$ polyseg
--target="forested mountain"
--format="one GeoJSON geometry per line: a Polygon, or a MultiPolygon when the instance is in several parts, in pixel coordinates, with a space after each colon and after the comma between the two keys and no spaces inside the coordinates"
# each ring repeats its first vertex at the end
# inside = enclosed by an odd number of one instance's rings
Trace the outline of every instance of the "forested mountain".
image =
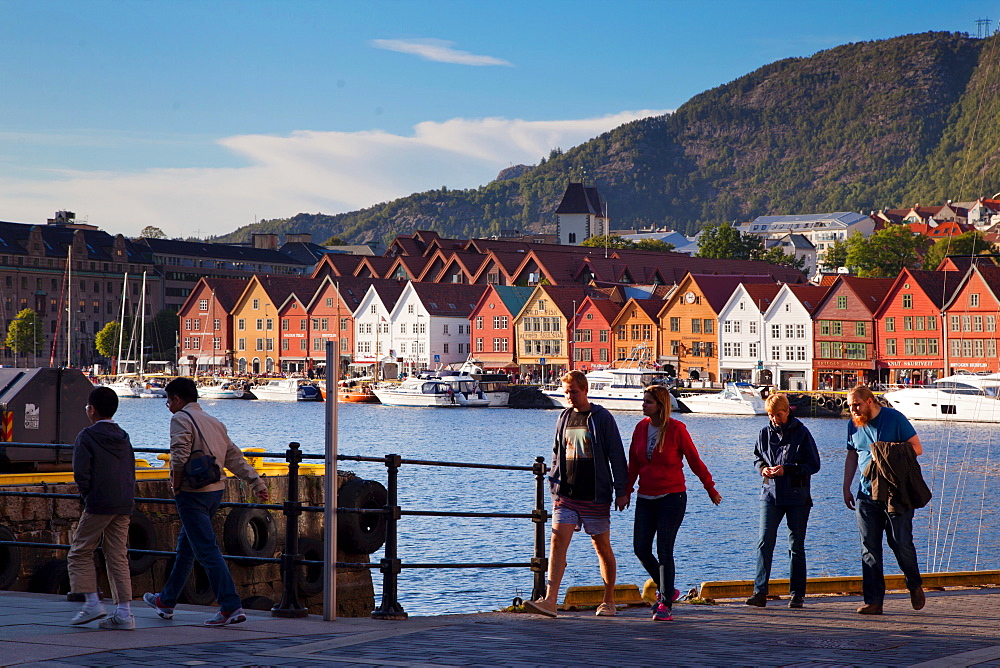
{"type": "Polygon", "coordinates": [[[749,219],[758,215],[877,209],[968,200],[1000,189],[1000,36],[981,40],[954,33],[927,33],[837,47],[809,57],[784,59],[692,98],[671,115],[642,119],[619,127],[565,152],[556,151],[538,166],[515,170],[480,188],[465,190],[436,189],[340,215],[301,214],[289,219],[265,221],[242,228],[222,240],[245,240],[253,232],[312,232],[317,243],[334,234],[351,243],[385,239],[417,229],[434,229],[444,236],[464,238],[489,235],[503,229],[540,230],[555,224],[554,210],[569,180],[580,180],[585,172],[588,185],[596,185],[609,206],[613,229],[661,224],[691,233],[703,223],[749,219]]]}

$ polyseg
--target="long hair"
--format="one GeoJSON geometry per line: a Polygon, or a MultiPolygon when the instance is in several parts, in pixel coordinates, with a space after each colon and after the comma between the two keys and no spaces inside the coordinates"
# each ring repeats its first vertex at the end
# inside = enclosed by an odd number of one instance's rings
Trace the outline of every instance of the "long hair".
{"type": "Polygon", "coordinates": [[[662,451],[665,441],[666,434],[668,429],[671,410],[671,396],[668,388],[662,385],[652,385],[645,388],[643,392],[651,394],[654,400],[658,403],[660,408],[659,412],[660,424],[657,440],[656,451],[662,451]]]}

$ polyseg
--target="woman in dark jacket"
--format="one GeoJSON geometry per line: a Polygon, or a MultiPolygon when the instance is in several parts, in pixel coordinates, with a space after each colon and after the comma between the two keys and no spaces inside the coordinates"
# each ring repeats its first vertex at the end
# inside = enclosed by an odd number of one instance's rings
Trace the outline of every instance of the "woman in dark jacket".
{"type": "Polygon", "coordinates": [[[789,537],[790,573],[790,608],[802,608],[806,585],[805,533],[812,502],[810,492],[810,477],[820,470],[820,459],[813,437],[807,428],[796,417],[791,417],[788,399],[784,393],[775,393],[766,399],[765,406],[771,422],[760,431],[755,450],[755,465],[762,475],[759,538],[757,549],[757,564],[753,595],[745,602],[748,606],[765,607],[777,530],[782,518],[786,521],[789,537]]]}

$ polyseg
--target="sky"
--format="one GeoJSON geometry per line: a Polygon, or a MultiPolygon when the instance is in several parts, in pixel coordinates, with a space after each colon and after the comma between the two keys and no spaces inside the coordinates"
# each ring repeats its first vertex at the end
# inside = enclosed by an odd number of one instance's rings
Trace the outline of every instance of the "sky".
{"type": "Polygon", "coordinates": [[[217,236],[262,219],[285,218],[301,212],[336,214],[434,188],[464,189],[482,186],[511,164],[536,164],[556,146],[565,150],[633,119],[671,112],[693,96],[782,58],[807,56],[838,45],[934,30],[977,33],[976,19],[1000,20],[1000,0],[741,0],[532,0],[476,1],[362,0],[0,0],[0,220],[42,224],[63,208],[112,234],[136,235],[149,224],[172,236],[217,236]]]}

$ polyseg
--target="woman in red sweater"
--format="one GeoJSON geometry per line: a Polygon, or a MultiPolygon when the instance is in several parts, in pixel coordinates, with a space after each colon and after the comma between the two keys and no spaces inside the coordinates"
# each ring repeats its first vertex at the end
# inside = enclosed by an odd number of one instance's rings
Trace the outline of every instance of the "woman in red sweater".
{"type": "Polygon", "coordinates": [[[670,417],[670,396],[667,387],[655,385],[646,388],[643,403],[644,418],[635,428],[630,446],[628,468],[628,486],[630,495],[637,478],[639,482],[634,521],[634,552],[647,572],[657,585],[657,601],[653,608],[653,621],[672,621],[672,603],[680,594],[674,587],[675,571],[673,553],[675,539],[685,513],[687,498],[683,462],[685,457],[691,469],[699,478],[714,504],[721,504],[722,497],[715,489],[711,474],[701,459],[684,424],[670,417]],[[652,548],[654,535],[657,549],[655,557],[652,548]]]}

